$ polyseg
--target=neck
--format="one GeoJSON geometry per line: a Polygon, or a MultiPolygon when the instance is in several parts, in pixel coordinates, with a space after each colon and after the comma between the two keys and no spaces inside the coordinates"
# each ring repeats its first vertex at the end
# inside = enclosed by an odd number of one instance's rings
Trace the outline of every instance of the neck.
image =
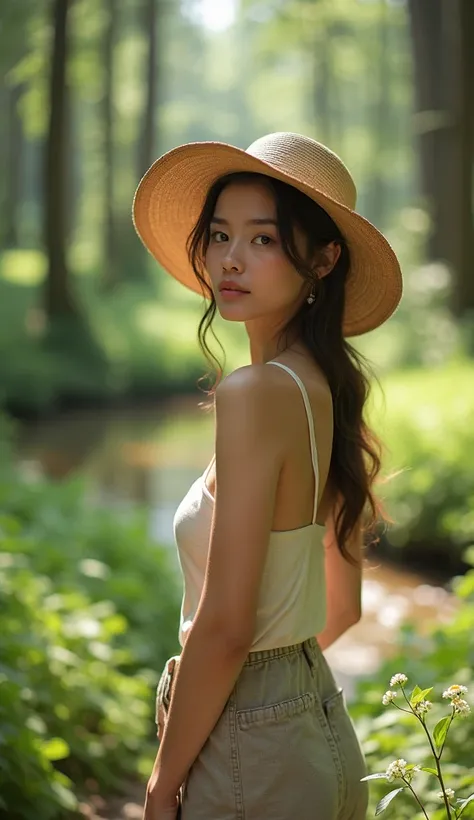
{"type": "Polygon", "coordinates": [[[284,340],[280,337],[264,338],[257,338],[253,335],[248,334],[249,338],[250,360],[251,364],[261,364],[274,359],[278,357],[282,354],[292,352],[296,354],[304,355],[306,350],[302,342],[297,339],[288,339],[284,340]]]}

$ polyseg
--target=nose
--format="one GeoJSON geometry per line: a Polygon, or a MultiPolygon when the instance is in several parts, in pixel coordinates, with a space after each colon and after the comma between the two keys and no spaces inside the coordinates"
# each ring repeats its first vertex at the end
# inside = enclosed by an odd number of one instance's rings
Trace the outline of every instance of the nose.
{"type": "Polygon", "coordinates": [[[236,251],[235,247],[231,247],[230,242],[222,259],[222,267],[224,271],[230,271],[243,272],[243,265],[242,261],[236,251]]]}

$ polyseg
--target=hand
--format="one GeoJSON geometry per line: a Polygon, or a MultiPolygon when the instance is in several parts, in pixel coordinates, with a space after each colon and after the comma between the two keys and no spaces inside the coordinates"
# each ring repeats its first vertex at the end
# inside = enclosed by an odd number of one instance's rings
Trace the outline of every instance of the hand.
{"type": "Polygon", "coordinates": [[[167,718],[167,711],[173,688],[174,678],[177,666],[179,664],[180,656],[172,656],[166,663],[165,669],[162,675],[158,689],[157,698],[157,737],[160,742],[163,736],[167,718]]]}
{"type": "Polygon", "coordinates": [[[147,789],[144,811],[142,820],[177,820],[179,807],[179,799],[178,795],[170,799],[164,799],[160,797],[153,792],[147,789]]]}

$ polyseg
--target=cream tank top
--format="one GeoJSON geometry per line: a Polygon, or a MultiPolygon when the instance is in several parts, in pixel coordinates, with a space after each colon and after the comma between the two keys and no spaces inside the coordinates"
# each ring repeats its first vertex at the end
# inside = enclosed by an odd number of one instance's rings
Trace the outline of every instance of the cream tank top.
{"type": "MultiPolygon", "coordinates": [[[[317,452],[312,412],[306,388],[296,373],[281,362],[271,361],[266,363],[275,365],[287,371],[295,380],[301,391],[308,421],[312,461],[315,481],[312,523],[296,529],[270,532],[267,553],[259,595],[255,633],[250,651],[269,649],[295,644],[314,636],[324,628],[326,617],[326,598],[323,539],[325,528],[316,523],[319,477],[317,452]]],[[[173,522],[174,533],[184,584],[184,591],[180,616],[179,643],[183,646],[199,604],[205,576],[212,521],[214,499],[205,485],[208,469],[192,485],[176,510],[173,522]]]]}

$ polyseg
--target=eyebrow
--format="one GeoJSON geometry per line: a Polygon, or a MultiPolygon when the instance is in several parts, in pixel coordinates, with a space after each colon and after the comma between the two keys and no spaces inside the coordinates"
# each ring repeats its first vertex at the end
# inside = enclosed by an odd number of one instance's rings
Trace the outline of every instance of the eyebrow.
{"type": "MultiPolygon", "coordinates": [[[[247,220],[246,224],[259,225],[265,225],[269,224],[277,226],[277,221],[273,219],[269,218],[256,218],[247,220]]],[[[226,219],[215,216],[211,219],[211,223],[219,224],[223,225],[227,225],[230,223],[226,219]]]]}

